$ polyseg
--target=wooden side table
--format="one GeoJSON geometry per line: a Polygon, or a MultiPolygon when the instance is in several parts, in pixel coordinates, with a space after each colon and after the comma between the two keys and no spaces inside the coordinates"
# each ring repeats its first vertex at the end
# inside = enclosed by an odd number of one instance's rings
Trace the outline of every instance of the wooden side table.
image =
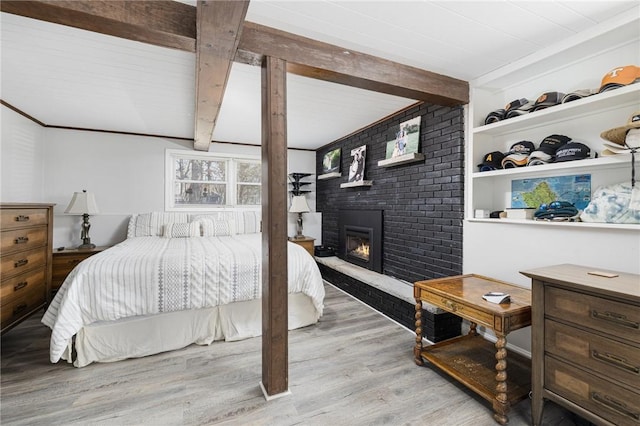
{"type": "Polygon", "coordinates": [[[314,255],[314,244],[315,238],[307,237],[297,239],[291,236],[288,240],[299,245],[306,249],[313,258],[314,255]]]}
{"type": "Polygon", "coordinates": [[[531,291],[508,283],[473,274],[414,282],[416,333],[414,353],[416,364],[423,365],[425,359],[492,403],[495,421],[505,425],[508,421],[507,414],[512,404],[525,398],[529,394],[531,381],[531,361],[516,353],[510,354],[507,365],[506,337],[509,332],[531,325],[531,291]],[[422,331],[422,301],[436,306],[470,321],[470,332],[466,335],[447,340],[428,346],[423,346],[422,331]],[[512,301],[507,304],[496,304],[485,301],[481,296],[490,291],[509,293],[512,301]],[[477,324],[493,330],[497,338],[495,346],[478,334],[476,330],[477,324]]]}
{"type": "Polygon", "coordinates": [[[90,249],[74,249],[54,250],[53,253],[52,268],[53,266],[52,275],[51,295],[53,296],[58,290],[70,272],[82,261],[89,257],[101,252],[110,247],[106,246],[92,248],[90,249]]]}

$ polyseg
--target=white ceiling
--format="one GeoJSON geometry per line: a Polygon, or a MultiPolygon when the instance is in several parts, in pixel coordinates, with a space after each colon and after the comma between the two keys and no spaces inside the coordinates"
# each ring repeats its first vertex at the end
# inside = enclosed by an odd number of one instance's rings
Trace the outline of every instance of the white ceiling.
{"type": "MultiPolygon", "coordinates": [[[[264,1],[252,0],[246,20],[438,73],[469,81],[622,13],[640,14],[640,1],[628,1],[264,1]]],[[[195,54],[154,46],[2,13],[1,20],[1,99],[48,125],[192,138],[194,125],[194,78],[195,54]]],[[[301,77],[288,75],[288,138],[290,148],[316,149],[416,102],[415,101],[301,77]]],[[[234,63],[213,138],[218,141],[260,144],[260,71],[257,67],[234,63]]]]}

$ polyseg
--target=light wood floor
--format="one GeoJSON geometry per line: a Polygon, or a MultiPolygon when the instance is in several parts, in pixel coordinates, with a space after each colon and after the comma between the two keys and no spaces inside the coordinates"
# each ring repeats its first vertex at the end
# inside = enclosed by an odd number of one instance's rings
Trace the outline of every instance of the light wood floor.
{"type": "MultiPolygon", "coordinates": [[[[261,343],[259,338],[236,342],[220,342],[207,346],[191,346],[181,350],[144,358],[104,364],[94,364],[79,370],[65,363],[50,364],[48,360],[49,329],[39,323],[39,315],[34,316],[2,337],[0,420],[2,425],[330,425],[474,425],[494,425],[489,404],[430,367],[419,367],[414,364],[412,351],[414,334],[331,286],[327,286],[325,314],[317,325],[289,332],[289,385],[292,395],[266,402],[259,388],[261,377],[261,343]]],[[[570,426],[577,424],[570,414],[548,403],[545,412],[545,425],[570,426]]],[[[510,414],[510,425],[529,425],[530,405],[528,400],[515,406],[510,414]]]]}

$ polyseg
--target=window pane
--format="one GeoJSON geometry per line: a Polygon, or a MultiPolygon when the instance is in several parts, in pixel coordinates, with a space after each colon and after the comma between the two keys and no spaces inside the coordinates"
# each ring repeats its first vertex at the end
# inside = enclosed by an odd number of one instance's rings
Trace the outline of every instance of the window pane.
{"type": "Polygon", "coordinates": [[[220,205],[225,204],[226,185],[222,184],[187,183],[177,181],[175,191],[175,204],[197,204],[220,205]]]}
{"type": "Polygon", "coordinates": [[[239,205],[261,205],[261,185],[243,185],[239,184],[238,186],[237,184],[238,202],[239,205]]]}
{"type": "Polygon", "coordinates": [[[261,163],[238,162],[237,172],[238,178],[238,182],[255,183],[261,183],[261,163]]]}
{"type": "Polygon", "coordinates": [[[175,163],[176,167],[176,180],[190,180],[214,182],[226,182],[226,162],[218,160],[207,160],[191,159],[177,158],[175,163]]]}

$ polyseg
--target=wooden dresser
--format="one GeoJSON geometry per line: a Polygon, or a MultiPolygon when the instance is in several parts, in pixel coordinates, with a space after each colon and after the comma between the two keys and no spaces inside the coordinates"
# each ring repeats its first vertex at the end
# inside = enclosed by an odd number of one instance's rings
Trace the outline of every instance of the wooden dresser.
{"type": "Polygon", "coordinates": [[[621,272],[597,270],[593,268],[573,265],[558,265],[521,272],[532,279],[532,425],[541,425],[544,400],[551,400],[598,425],[640,425],[640,330],[640,276],[621,272]]]}
{"type": "Polygon", "coordinates": [[[53,204],[44,204],[2,203],[0,207],[1,254],[1,265],[0,269],[1,285],[0,301],[1,305],[1,330],[2,334],[44,306],[48,302],[49,289],[51,281],[52,257],[53,204]]]}

